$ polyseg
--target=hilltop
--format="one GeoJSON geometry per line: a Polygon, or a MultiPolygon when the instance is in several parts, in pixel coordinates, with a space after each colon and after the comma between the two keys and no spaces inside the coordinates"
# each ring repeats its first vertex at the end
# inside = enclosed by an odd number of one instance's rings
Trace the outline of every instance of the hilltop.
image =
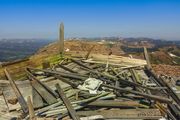
{"type": "MultiPolygon", "coordinates": [[[[111,52],[113,55],[117,55],[136,58],[140,59],[144,59],[143,54],[143,46],[147,47],[149,52],[150,58],[154,68],[158,74],[166,74],[172,76],[179,76],[180,74],[180,62],[179,50],[180,52],[179,44],[174,44],[174,42],[172,41],[161,41],[149,40],[141,39],[143,40],[135,39],[125,39],[121,40],[117,39],[116,40],[111,38],[111,39],[105,38],[107,39],[95,40],[89,40],[85,39],[77,40],[66,40],[65,43],[65,48],[64,46],[66,56],[72,56],[70,57],[79,56],[85,57],[85,56],[89,50],[93,47],[91,53],[96,54],[102,54],[107,55],[111,52]],[[157,47],[160,46],[161,44],[161,47],[157,47]]],[[[59,46],[58,42],[50,42],[48,41],[36,46],[36,50],[32,47],[30,47],[33,42],[35,46],[37,42],[38,41],[34,42],[32,41],[27,43],[23,42],[24,45],[30,50],[34,50],[34,51],[33,55],[29,55],[29,59],[24,61],[13,64],[4,67],[8,67],[13,74],[15,78],[19,79],[20,78],[25,75],[21,72],[27,67],[30,66],[37,67],[41,67],[42,62],[46,60],[50,61],[52,65],[53,64],[57,61],[61,59],[61,57],[59,54],[59,46]],[[44,47],[40,48],[44,43],[44,47]],[[40,50],[37,50],[39,46],[40,50]]],[[[5,79],[1,76],[3,76],[3,69],[0,68],[0,75],[2,79],[5,79]]],[[[17,52],[16,54],[22,55],[21,54],[17,52]]],[[[21,51],[26,51],[22,49],[21,51]]]]}
{"type": "MultiPolygon", "coordinates": [[[[74,55],[79,56],[85,56],[92,46],[95,46],[92,51],[91,53],[98,54],[103,54],[107,55],[110,51],[114,55],[118,55],[123,56],[136,58],[140,59],[144,59],[143,54],[143,46],[147,47],[148,49],[151,62],[153,65],[153,67],[158,74],[165,74],[171,76],[175,76],[179,77],[180,73],[180,56],[179,54],[180,50],[179,41],[175,41],[179,44],[176,44],[172,41],[147,41],[145,42],[144,40],[140,42],[139,41],[137,45],[137,41],[133,39],[133,41],[121,40],[120,41],[116,40],[115,41],[109,40],[99,40],[94,41],[80,40],[69,40],[65,42],[65,50],[68,50],[68,52],[74,55]]],[[[58,54],[58,43],[53,43],[39,50],[37,54],[58,54]]]]}

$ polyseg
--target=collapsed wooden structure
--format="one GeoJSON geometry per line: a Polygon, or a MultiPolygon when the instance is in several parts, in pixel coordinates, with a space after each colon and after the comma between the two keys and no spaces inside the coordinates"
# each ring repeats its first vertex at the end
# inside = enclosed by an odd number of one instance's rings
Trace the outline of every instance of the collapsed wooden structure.
{"type": "Polygon", "coordinates": [[[51,119],[49,120],[58,119],[89,120],[102,119],[152,119],[157,120],[161,118],[176,120],[180,119],[180,100],[178,95],[173,91],[171,87],[161,76],[157,76],[152,69],[149,60],[146,48],[145,51],[145,57],[147,61],[124,57],[111,55],[108,57],[104,55],[92,55],[93,59],[89,59],[86,55],[86,59],[74,58],[65,58],[57,64],[50,67],[51,68],[44,67],[44,69],[34,68],[26,68],[27,80],[15,82],[6,68],[4,71],[9,82],[5,82],[0,86],[2,87],[1,94],[5,103],[3,107],[10,111],[0,115],[0,118],[5,119],[17,118],[20,119],[29,119],[33,120],[37,119],[51,119]]]}

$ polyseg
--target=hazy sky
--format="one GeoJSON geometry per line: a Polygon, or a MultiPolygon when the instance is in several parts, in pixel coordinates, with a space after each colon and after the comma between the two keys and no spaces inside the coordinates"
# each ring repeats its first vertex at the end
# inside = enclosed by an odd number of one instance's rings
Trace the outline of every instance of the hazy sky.
{"type": "Polygon", "coordinates": [[[65,37],[98,37],[109,36],[132,37],[147,37],[167,39],[176,39],[180,40],[180,0],[0,0],[0,38],[58,38],[58,29],[60,22],[64,21],[65,29],[65,37]]]}

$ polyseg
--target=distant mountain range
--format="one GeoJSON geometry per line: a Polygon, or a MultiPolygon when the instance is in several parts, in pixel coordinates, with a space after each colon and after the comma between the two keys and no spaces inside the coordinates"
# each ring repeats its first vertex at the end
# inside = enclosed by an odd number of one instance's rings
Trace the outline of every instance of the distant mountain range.
{"type": "Polygon", "coordinates": [[[121,40],[125,40],[132,41],[136,40],[134,41],[140,40],[140,41],[144,40],[151,41],[169,41],[180,42],[180,38],[179,40],[170,40],[160,39],[156,39],[145,37],[126,37],[128,38],[120,37],[94,37],[90,38],[86,37],[83,37],[79,38],[69,38],[70,40],[74,39],[75,40],[116,40],[114,41],[121,40]]]}

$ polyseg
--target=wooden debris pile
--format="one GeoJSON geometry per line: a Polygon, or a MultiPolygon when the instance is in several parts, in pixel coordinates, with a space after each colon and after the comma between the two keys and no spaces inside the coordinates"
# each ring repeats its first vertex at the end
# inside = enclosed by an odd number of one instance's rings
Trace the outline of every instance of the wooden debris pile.
{"type": "MultiPolygon", "coordinates": [[[[150,62],[147,66],[145,61],[135,62],[137,59],[129,59],[122,61],[120,57],[113,57],[107,59],[101,57],[101,59],[90,59],[86,60],[82,59],[65,59],[57,64],[50,68],[39,69],[35,68],[27,68],[26,71],[28,80],[15,83],[6,69],[5,68],[5,73],[10,83],[5,84],[1,93],[5,100],[9,113],[14,113],[9,115],[4,114],[4,116],[0,114],[0,117],[11,119],[13,116],[20,119],[28,119],[33,120],[44,119],[62,119],[85,120],[108,119],[136,119],[140,120],[149,119],[157,120],[163,118],[175,120],[180,119],[180,100],[178,96],[166,82],[164,79],[156,75],[151,68],[150,62]]],[[[148,62],[147,54],[145,52],[145,56],[148,62]]]]}

